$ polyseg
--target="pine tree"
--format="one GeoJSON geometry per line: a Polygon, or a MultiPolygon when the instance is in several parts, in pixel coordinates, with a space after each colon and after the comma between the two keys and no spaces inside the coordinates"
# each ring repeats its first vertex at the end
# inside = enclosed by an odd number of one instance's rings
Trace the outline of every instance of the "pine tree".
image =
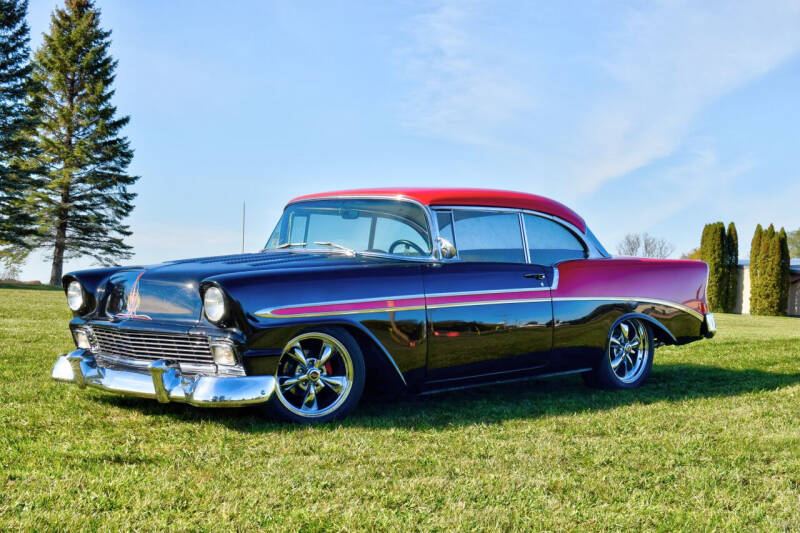
{"type": "Polygon", "coordinates": [[[761,288],[763,292],[762,299],[764,303],[762,311],[763,315],[776,316],[785,313],[785,308],[781,310],[781,295],[782,277],[780,260],[781,252],[781,246],[778,234],[774,231],[774,227],[772,232],[767,231],[766,247],[762,245],[762,250],[766,250],[764,258],[763,275],[763,280],[761,288]]]}
{"type": "Polygon", "coordinates": [[[773,267],[775,266],[773,244],[775,241],[775,234],[774,225],[770,223],[770,226],[763,232],[760,244],[760,249],[758,259],[758,292],[759,306],[755,314],[764,315],[774,315],[774,310],[777,306],[775,302],[775,279],[777,275],[773,267]]]}
{"type": "Polygon", "coordinates": [[[791,260],[789,250],[787,233],[783,227],[778,234],[779,250],[779,277],[778,281],[779,303],[779,315],[785,315],[788,310],[789,287],[791,282],[790,263],[791,260]]]}
{"type": "Polygon", "coordinates": [[[726,312],[731,312],[735,309],[738,291],[738,280],[739,276],[738,265],[738,236],[735,225],[732,221],[728,226],[726,234],[726,249],[728,268],[728,286],[726,312]]]}
{"type": "Polygon", "coordinates": [[[33,70],[34,89],[31,93],[31,106],[42,120],[32,137],[41,151],[40,161],[45,170],[42,191],[37,197],[40,219],[48,222],[41,227],[44,236],[41,245],[52,250],[51,284],[60,284],[64,258],[87,254],[103,265],[131,256],[131,247],[122,241],[132,233],[122,221],[132,210],[135,194],[127,189],[139,179],[126,173],[133,156],[128,140],[119,134],[130,118],[119,115],[111,102],[114,92],[112,88],[117,63],[109,54],[111,32],[100,28],[100,13],[91,0],[66,0],[65,8],[54,9],[49,30],[34,57],[33,70]]]}
{"type": "Polygon", "coordinates": [[[26,197],[35,183],[29,170],[24,163],[32,147],[23,133],[33,125],[25,100],[30,78],[29,47],[29,30],[25,20],[28,0],[0,0],[0,244],[26,248],[30,246],[29,238],[35,235],[35,220],[26,205],[26,197]]]}
{"type": "Polygon", "coordinates": [[[709,306],[712,312],[722,312],[727,301],[728,271],[725,255],[725,225],[721,222],[705,225],[701,242],[702,259],[709,265],[709,276],[707,292],[709,306]]]}
{"type": "Polygon", "coordinates": [[[750,273],[750,310],[751,314],[759,314],[760,305],[759,296],[759,267],[760,263],[759,259],[761,246],[761,242],[764,232],[762,227],[759,223],[755,230],[753,238],[751,242],[750,259],[750,263],[749,267],[750,273]]]}

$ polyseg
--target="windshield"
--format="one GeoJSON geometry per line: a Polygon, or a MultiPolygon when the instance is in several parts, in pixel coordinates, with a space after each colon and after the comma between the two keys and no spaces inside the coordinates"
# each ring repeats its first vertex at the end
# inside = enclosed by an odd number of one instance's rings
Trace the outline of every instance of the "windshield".
{"type": "Polygon", "coordinates": [[[431,241],[425,210],[417,204],[400,200],[366,199],[323,199],[295,203],[287,207],[266,245],[266,249],[328,248],[332,250],[348,250],[354,252],[371,252],[413,257],[428,257],[431,253],[431,241]]]}

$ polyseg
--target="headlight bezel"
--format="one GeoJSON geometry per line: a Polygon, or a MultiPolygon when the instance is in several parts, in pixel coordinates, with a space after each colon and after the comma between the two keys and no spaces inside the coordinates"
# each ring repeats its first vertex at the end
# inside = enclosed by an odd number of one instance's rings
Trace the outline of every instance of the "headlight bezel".
{"type": "Polygon", "coordinates": [[[221,324],[227,317],[229,313],[229,305],[228,300],[223,290],[219,287],[214,285],[210,285],[203,291],[203,313],[207,320],[214,324],[221,324]]]}
{"type": "Polygon", "coordinates": [[[66,290],[67,304],[71,311],[78,313],[86,307],[87,299],[86,292],[82,284],[78,280],[74,279],[69,282],[66,290]],[[73,300],[76,297],[80,299],[75,304],[73,300]]]}

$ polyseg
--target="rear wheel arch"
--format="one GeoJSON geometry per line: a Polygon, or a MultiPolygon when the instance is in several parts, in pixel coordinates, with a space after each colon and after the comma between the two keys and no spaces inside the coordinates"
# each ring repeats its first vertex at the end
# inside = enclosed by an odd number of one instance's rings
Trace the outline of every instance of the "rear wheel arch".
{"type": "Polygon", "coordinates": [[[619,317],[615,322],[630,318],[637,318],[648,322],[652,329],[655,339],[662,344],[676,344],[677,340],[673,333],[663,324],[656,319],[648,315],[641,313],[629,313],[619,317]]]}

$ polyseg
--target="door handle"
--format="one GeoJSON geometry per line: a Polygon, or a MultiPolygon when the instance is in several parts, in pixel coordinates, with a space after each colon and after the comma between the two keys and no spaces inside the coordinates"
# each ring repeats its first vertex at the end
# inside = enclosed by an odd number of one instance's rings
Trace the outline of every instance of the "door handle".
{"type": "Polygon", "coordinates": [[[541,273],[528,273],[523,275],[523,277],[528,278],[530,278],[540,280],[544,280],[545,278],[545,274],[541,273]]]}

